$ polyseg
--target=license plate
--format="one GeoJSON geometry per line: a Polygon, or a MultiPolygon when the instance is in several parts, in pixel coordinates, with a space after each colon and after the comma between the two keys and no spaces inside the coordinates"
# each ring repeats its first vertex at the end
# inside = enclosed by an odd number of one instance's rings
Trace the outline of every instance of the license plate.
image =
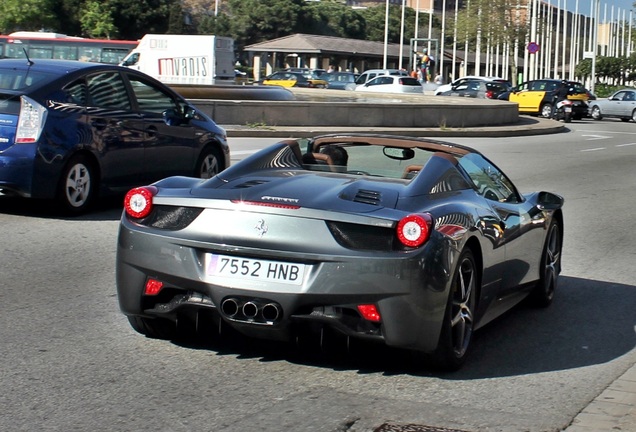
{"type": "Polygon", "coordinates": [[[255,281],[265,281],[297,285],[301,285],[304,277],[306,266],[302,264],[236,257],[223,255],[209,254],[209,258],[207,268],[207,276],[220,277],[235,279],[243,279],[255,281]]]}
{"type": "Polygon", "coordinates": [[[572,107],[568,106],[567,105],[564,109],[566,113],[568,113],[572,112],[572,107]]]}

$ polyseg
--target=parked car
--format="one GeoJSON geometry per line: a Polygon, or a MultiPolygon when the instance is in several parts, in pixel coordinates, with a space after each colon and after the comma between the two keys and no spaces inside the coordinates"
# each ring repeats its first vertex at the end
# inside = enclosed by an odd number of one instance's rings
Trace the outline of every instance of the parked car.
{"type": "Polygon", "coordinates": [[[325,79],[324,75],[328,72],[323,69],[301,68],[296,68],[290,67],[292,68],[285,68],[284,71],[297,72],[302,73],[306,77],[312,79],[325,79]]]}
{"type": "Polygon", "coordinates": [[[293,87],[316,88],[327,88],[327,83],[325,80],[316,78],[308,78],[302,72],[280,71],[272,74],[264,78],[260,83],[264,85],[276,85],[284,87],[293,87]]]}
{"type": "Polygon", "coordinates": [[[414,78],[405,76],[382,75],[384,76],[378,76],[361,85],[355,86],[355,91],[368,92],[397,93],[423,93],[423,88],[420,82],[414,78]]]}
{"type": "Polygon", "coordinates": [[[410,76],[405,70],[395,69],[371,69],[363,72],[356,80],[356,85],[364,84],[370,80],[378,76],[390,75],[397,76],[410,76]]]}
{"type": "Polygon", "coordinates": [[[500,77],[490,77],[469,75],[457,79],[449,83],[441,85],[436,88],[434,92],[435,95],[441,95],[441,94],[451,90],[451,89],[469,81],[477,80],[480,81],[495,81],[510,85],[508,81],[500,77]]]}
{"type": "Polygon", "coordinates": [[[464,363],[471,346],[473,332],[527,297],[542,308],[552,302],[561,269],[563,231],[562,197],[549,192],[520,193],[509,178],[481,153],[465,146],[422,138],[364,134],[339,134],[279,142],[241,161],[206,182],[183,177],[166,179],[149,186],[133,189],[126,196],[117,245],[116,280],[120,308],[136,331],[149,337],[178,338],[177,324],[211,322],[210,329],[230,328],[256,338],[291,341],[319,333],[321,343],[340,338],[368,340],[427,354],[444,369],[457,369],[464,363]]]}
{"type": "MultiPolygon", "coordinates": [[[[555,94],[562,81],[555,79],[539,79],[525,82],[512,89],[507,100],[517,102],[519,106],[519,112],[541,116],[547,118],[552,116],[555,94]]],[[[566,81],[570,86],[568,94],[568,99],[573,101],[572,110],[572,115],[573,119],[580,119],[588,115],[588,92],[581,83],[573,81],[566,81]]]]}
{"type": "Polygon", "coordinates": [[[441,93],[442,96],[453,96],[477,98],[498,99],[500,95],[509,91],[509,87],[506,83],[500,82],[481,80],[474,80],[465,81],[451,88],[451,90],[441,93]]]}
{"type": "Polygon", "coordinates": [[[329,89],[350,90],[354,90],[356,86],[355,82],[359,75],[355,73],[349,72],[332,72],[324,75],[324,79],[327,81],[329,89]]]}
{"type": "Polygon", "coordinates": [[[623,122],[631,120],[636,122],[636,89],[626,88],[617,91],[606,99],[597,99],[589,102],[589,115],[595,120],[600,120],[606,117],[620,118],[623,122]]]}
{"type": "Polygon", "coordinates": [[[83,212],[101,194],[124,192],[134,185],[147,184],[168,176],[181,175],[211,177],[231,164],[225,130],[218,126],[206,115],[162,83],[140,72],[125,67],[87,62],[37,59],[0,59],[0,191],[4,194],[11,194],[29,198],[56,199],[67,212],[83,212]]]}

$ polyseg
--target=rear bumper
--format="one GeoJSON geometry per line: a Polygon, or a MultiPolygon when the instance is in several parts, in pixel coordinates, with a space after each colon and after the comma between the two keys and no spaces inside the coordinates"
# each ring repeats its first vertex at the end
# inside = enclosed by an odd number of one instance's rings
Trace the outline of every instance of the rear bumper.
{"type": "Polygon", "coordinates": [[[34,164],[37,144],[15,144],[0,153],[0,190],[5,194],[12,194],[24,197],[31,197],[33,193],[34,164]]]}
{"type": "Polygon", "coordinates": [[[374,260],[368,258],[345,256],[313,256],[303,253],[303,261],[310,267],[301,286],[291,289],[270,284],[254,289],[231,287],[212,282],[205,277],[205,263],[201,256],[207,251],[205,245],[191,247],[192,241],[181,241],[138,231],[131,223],[123,222],[119,234],[116,265],[117,288],[120,307],[123,313],[130,316],[159,317],[175,320],[181,315],[195,314],[204,311],[210,313],[216,322],[220,321],[249,336],[272,340],[291,341],[299,328],[329,328],[348,336],[377,340],[391,346],[429,352],[436,348],[447,303],[450,282],[448,276],[453,272],[437,259],[439,265],[422,265],[433,260],[426,248],[414,257],[374,260]],[[358,304],[375,304],[382,318],[379,323],[364,320],[356,308],[358,304]],[[148,278],[160,280],[165,286],[157,296],[144,295],[144,287],[148,278]]]}

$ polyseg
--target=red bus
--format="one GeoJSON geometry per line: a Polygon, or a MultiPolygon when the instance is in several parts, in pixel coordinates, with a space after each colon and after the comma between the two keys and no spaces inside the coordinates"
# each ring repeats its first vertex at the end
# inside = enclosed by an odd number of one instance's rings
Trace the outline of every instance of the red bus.
{"type": "Polygon", "coordinates": [[[38,58],[75,60],[97,62],[113,64],[119,64],[128,53],[138,45],[138,41],[90,39],[73,37],[55,33],[33,32],[18,32],[8,35],[0,35],[0,58],[25,58],[25,49],[30,59],[38,58]]]}

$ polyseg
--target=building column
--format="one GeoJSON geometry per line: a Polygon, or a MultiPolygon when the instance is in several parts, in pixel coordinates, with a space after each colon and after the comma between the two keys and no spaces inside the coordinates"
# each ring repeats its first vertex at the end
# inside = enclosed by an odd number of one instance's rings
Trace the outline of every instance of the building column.
{"type": "Polygon", "coordinates": [[[260,78],[261,60],[261,54],[253,56],[253,78],[255,81],[259,81],[261,77],[260,78]]]}

